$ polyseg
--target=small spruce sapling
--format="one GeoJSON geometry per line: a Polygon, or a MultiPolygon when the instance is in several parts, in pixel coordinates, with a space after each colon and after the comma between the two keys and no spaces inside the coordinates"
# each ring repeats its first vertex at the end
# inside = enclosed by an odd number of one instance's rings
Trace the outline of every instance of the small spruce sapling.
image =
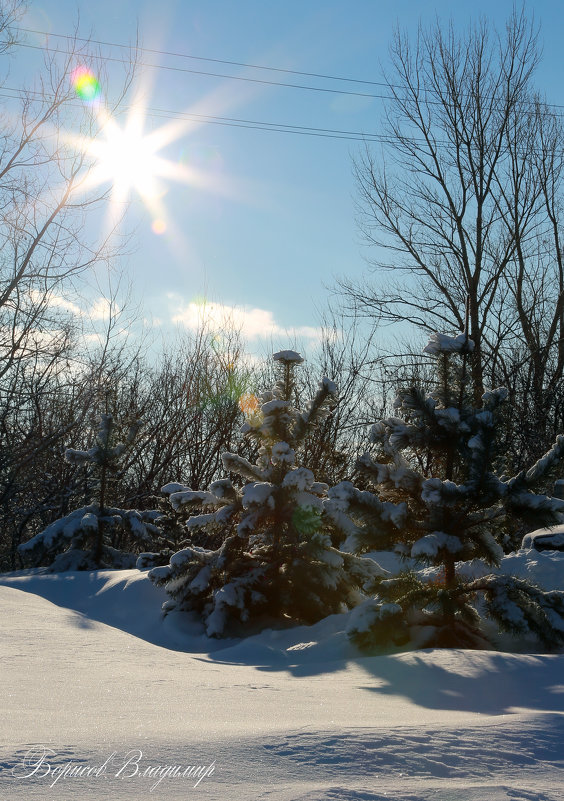
{"type": "Polygon", "coordinates": [[[160,534],[156,523],[160,515],[155,511],[140,511],[107,506],[108,485],[112,476],[120,472],[123,457],[132,446],[139,428],[139,423],[131,425],[124,443],[112,444],[115,425],[112,414],[102,414],[94,446],[86,451],[69,448],[65,452],[64,459],[71,464],[88,466],[97,476],[98,503],[93,503],[73,511],[68,515],[55,521],[18,548],[19,553],[33,555],[36,564],[51,561],[50,569],[53,573],[74,570],[89,570],[101,568],[130,568],[135,566],[137,556],[132,553],[123,553],[119,548],[122,537],[127,536],[129,540],[146,546],[151,544],[153,536],[160,534]]]}
{"type": "Polygon", "coordinates": [[[434,580],[426,580],[412,570],[377,582],[375,599],[358,607],[351,616],[349,635],[360,647],[408,643],[422,647],[489,647],[497,641],[497,629],[519,636],[534,635],[547,648],[564,644],[564,591],[545,592],[521,579],[493,572],[471,580],[460,574],[461,563],[477,559],[485,565],[483,573],[499,568],[503,552],[500,544],[509,529],[523,520],[534,527],[555,524],[564,509],[564,501],[533,493],[539,483],[564,455],[564,436],[559,436],[551,450],[533,466],[512,478],[498,476],[499,456],[496,446],[497,423],[500,407],[508,395],[503,388],[484,393],[481,408],[472,408],[467,365],[474,343],[464,334],[451,337],[435,333],[424,351],[437,359],[438,370],[437,390],[430,398],[414,387],[401,392],[394,405],[398,414],[375,424],[370,432],[377,456],[364,454],[357,467],[379,492],[380,498],[344,483],[330,490],[326,508],[347,537],[346,548],[356,553],[396,548],[422,566],[436,568],[434,580]]]}
{"type": "Polygon", "coordinates": [[[379,569],[371,560],[340,552],[333,547],[323,511],[323,502],[329,486],[315,481],[313,473],[299,463],[300,448],[309,429],[330,412],[336,401],[336,386],[326,378],[303,413],[294,408],[294,370],[304,360],[295,351],[281,351],[272,357],[279,364],[280,377],[272,390],[263,394],[256,404],[250,404],[242,432],[259,446],[259,456],[255,464],[234,453],[223,453],[224,468],[239,479],[234,483],[226,478],[213,482],[207,491],[184,490],[171,494],[171,503],[177,509],[207,510],[188,519],[187,527],[190,532],[204,531],[211,537],[219,535],[223,542],[215,551],[191,545],[172,556],[169,565],[152,569],[148,575],[158,586],[165,586],[171,598],[164,609],[194,610],[202,617],[208,636],[239,635],[265,626],[310,623],[354,605],[361,599],[360,589],[379,569]]]}
{"type": "Polygon", "coordinates": [[[174,493],[188,490],[188,486],[175,482],[170,482],[161,488],[161,496],[156,499],[156,505],[160,513],[158,520],[159,535],[152,541],[156,551],[140,553],[135,566],[140,570],[168,564],[173,554],[190,544],[200,544],[191,542],[186,526],[190,513],[187,509],[182,507],[174,508],[170,501],[170,496],[174,493]]]}

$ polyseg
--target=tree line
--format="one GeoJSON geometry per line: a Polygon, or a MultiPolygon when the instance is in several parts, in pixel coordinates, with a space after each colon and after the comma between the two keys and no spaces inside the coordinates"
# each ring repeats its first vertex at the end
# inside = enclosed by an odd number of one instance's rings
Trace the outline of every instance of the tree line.
{"type": "MultiPolygon", "coordinates": [[[[381,346],[383,325],[408,322],[423,338],[436,330],[467,331],[475,345],[469,363],[476,406],[485,390],[503,385],[509,392],[500,430],[510,472],[516,472],[546,451],[564,426],[564,271],[561,240],[563,134],[560,114],[540,94],[533,83],[540,56],[538,33],[523,12],[514,14],[498,36],[484,20],[460,35],[452,26],[421,27],[413,40],[398,30],[392,41],[383,153],[366,150],[355,162],[360,224],[370,247],[373,275],[370,282],[341,281],[335,290],[343,304],[343,316],[327,314],[322,343],[308,361],[304,398],[324,374],[338,384],[340,402],[304,444],[305,457],[319,479],[331,484],[350,478],[369,423],[390,412],[398,389],[406,385],[428,388],[434,380],[418,344],[381,346]]],[[[106,191],[81,196],[79,185],[90,165],[57,132],[71,119],[75,130],[95,136],[97,121],[88,106],[77,106],[68,76],[78,57],[87,58],[102,75],[105,68],[103,56],[95,48],[71,43],[64,54],[46,50],[40,81],[16,96],[0,130],[0,570],[19,568],[17,546],[76,505],[88,504],[94,487],[85,467],[63,461],[64,450],[88,448],[101,413],[112,414],[126,430],[134,419],[143,421],[138,439],[108,490],[110,501],[142,509],[151,508],[162,484],[178,479],[198,491],[221,474],[221,452],[232,450],[245,416],[240,399],[269,384],[269,367],[246,363],[240,331],[223,331],[224,350],[212,347],[215,332],[205,327],[148,356],[135,337],[123,342],[116,299],[110,295],[104,330],[89,348],[85,320],[69,309],[92,274],[115,273],[121,254],[115,236],[97,240],[84,222],[107,202],[106,191]]],[[[4,84],[24,4],[14,0],[1,4],[0,27],[4,84]]],[[[135,71],[135,50],[110,105],[116,111],[127,99],[135,71]]]]}

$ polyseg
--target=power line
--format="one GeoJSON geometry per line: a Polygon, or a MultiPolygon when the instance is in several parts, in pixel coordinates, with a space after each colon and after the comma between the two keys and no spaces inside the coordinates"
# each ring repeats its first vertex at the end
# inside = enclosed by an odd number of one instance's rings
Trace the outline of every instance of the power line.
{"type": "MultiPolygon", "coordinates": [[[[381,99],[390,99],[390,95],[381,95],[370,93],[349,91],[349,90],[310,86],[299,84],[233,75],[179,67],[142,62],[136,62],[136,66],[165,70],[173,72],[206,76],[272,86],[276,86],[325,93],[381,99]]],[[[14,42],[13,46],[72,56],[76,54],[72,51],[49,47],[48,45],[42,46],[19,42],[14,42]]],[[[118,58],[114,56],[103,56],[103,61],[126,64],[131,64],[131,60],[118,58]]]]}
{"type": "Polygon", "coordinates": [[[283,68],[215,58],[198,56],[190,54],[147,48],[136,45],[129,45],[101,40],[91,39],[77,36],[46,32],[22,27],[13,30],[29,33],[66,39],[72,41],[77,41],[111,47],[116,47],[143,53],[149,53],[155,55],[162,55],[229,65],[308,77],[314,77],[327,80],[335,80],[366,85],[387,86],[385,82],[316,73],[283,68]]]}
{"type": "Polygon", "coordinates": [[[205,117],[182,112],[176,112],[177,116],[172,117],[168,114],[151,109],[147,109],[148,117],[160,119],[194,119],[199,122],[230,127],[244,128],[255,130],[266,131],[324,138],[340,139],[355,141],[378,142],[382,140],[371,134],[365,135],[361,133],[332,131],[332,129],[310,128],[303,126],[269,123],[263,123],[256,121],[235,120],[231,118],[205,117]]]}
{"type": "MultiPolygon", "coordinates": [[[[211,124],[282,133],[291,133],[299,135],[316,136],[323,138],[347,139],[354,141],[385,142],[389,141],[389,137],[366,132],[323,128],[282,123],[274,123],[258,120],[253,120],[191,113],[176,110],[147,107],[146,116],[159,119],[184,120],[191,120],[205,124],[211,124]]],[[[40,100],[50,96],[38,91],[24,91],[9,87],[1,87],[0,97],[12,98],[30,95],[36,95],[40,100]]],[[[78,101],[69,101],[81,108],[83,104],[78,101]]],[[[127,111],[132,106],[125,106],[122,110],[127,111]]]]}
{"type": "MultiPolygon", "coordinates": [[[[395,136],[369,132],[332,129],[283,123],[275,123],[259,120],[252,120],[210,115],[204,115],[173,109],[164,109],[153,107],[146,107],[145,116],[152,119],[187,120],[205,124],[211,124],[219,126],[314,137],[384,144],[394,144],[396,140],[395,136]]],[[[11,98],[22,98],[34,95],[40,100],[55,99],[55,95],[33,90],[23,90],[5,86],[0,88],[0,97],[11,98]]],[[[422,137],[412,137],[404,136],[403,141],[415,144],[425,144],[426,140],[422,137]]],[[[447,140],[434,140],[434,145],[442,147],[448,147],[452,144],[447,140]]],[[[83,103],[77,100],[69,100],[69,103],[78,108],[83,108],[83,103]]],[[[134,108],[130,105],[121,107],[123,112],[134,108]]],[[[540,153],[540,149],[534,149],[530,152],[540,153]]]]}
{"type": "MultiPolygon", "coordinates": [[[[60,38],[72,42],[76,41],[110,47],[115,47],[132,51],[208,62],[308,77],[396,89],[405,89],[404,86],[387,82],[295,70],[267,65],[261,65],[244,62],[192,55],[184,53],[134,46],[77,36],[20,27],[15,27],[14,30],[43,36],[60,38]]],[[[223,78],[306,90],[356,96],[387,100],[395,100],[394,96],[389,94],[376,94],[302,85],[233,75],[194,70],[166,65],[137,62],[140,66],[179,72],[184,72],[206,76],[223,78]]],[[[40,46],[17,42],[9,42],[13,46],[24,47],[69,55],[74,55],[73,51],[59,50],[48,45],[40,46]]],[[[108,61],[129,64],[131,60],[112,57],[102,57],[108,61]]],[[[542,103],[546,108],[564,109],[564,104],[542,103]]],[[[441,101],[425,100],[427,104],[442,105],[441,101]]]]}

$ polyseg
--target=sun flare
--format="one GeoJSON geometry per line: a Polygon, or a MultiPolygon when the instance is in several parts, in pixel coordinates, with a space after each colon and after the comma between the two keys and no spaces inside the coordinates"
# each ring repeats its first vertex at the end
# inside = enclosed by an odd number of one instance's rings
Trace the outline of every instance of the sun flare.
{"type": "Polygon", "coordinates": [[[193,188],[224,196],[231,196],[232,192],[224,177],[207,171],[203,171],[188,163],[170,160],[163,155],[164,150],[196,126],[185,121],[175,121],[146,132],[146,114],[142,105],[138,104],[132,107],[124,124],[102,111],[97,112],[101,129],[95,137],[78,140],[74,139],[74,144],[88,156],[91,163],[88,171],[80,185],[80,191],[86,193],[100,186],[107,185],[111,187],[108,218],[110,230],[122,216],[125,204],[137,194],[152,217],[151,229],[158,235],[170,231],[168,215],[163,199],[171,182],[184,184],[193,188]]]}
{"type": "Polygon", "coordinates": [[[146,134],[143,129],[143,118],[141,113],[130,115],[122,128],[112,116],[107,118],[98,137],[87,141],[86,146],[87,153],[93,158],[94,163],[87,180],[88,189],[108,182],[112,187],[112,200],[120,204],[129,199],[133,192],[137,193],[150,208],[164,193],[165,189],[162,179],[171,177],[174,165],[158,154],[163,144],[160,137],[153,132],[146,134]]]}
{"type": "Polygon", "coordinates": [[[153,115],[145,104],[150,95],[147,83],[141,86],[125,117],[121,118],[112,115],[108,110],[96,76],[87,66],[79,66],[71,74],[71,81],[77,96],[92,109],[98,130],[94,136],[78,136],[69,132],[62,132],[66,139],[76,150],[86,155],[88,163],[74,190],[78,194],[87,195],[100,187],[109,186],[109,201],[106,212],[106,223],[108,236],[119,227],[129,201],[137,197],[143,203],[151,218],[150,228],[155,235],[165,235],[170,245],[180,253],[186,250],[185,239],[166,208],[165,197],[172,183],[182,184],[192,189],[241,202],[241,191],[221,168],[221,162],[209,164],[201,157],[201,141],[192,149],[186,139],[202,126],[206,115],[228,107],[235,102],[232,92],[227,95],[225,87],[219,89],[185,112],[180,112],[158,127],[151,127],[148,120],[153,115]],[[169,159],[172,147],[177,151],[180,140],[184,142],[180,157],[169,159]]]}

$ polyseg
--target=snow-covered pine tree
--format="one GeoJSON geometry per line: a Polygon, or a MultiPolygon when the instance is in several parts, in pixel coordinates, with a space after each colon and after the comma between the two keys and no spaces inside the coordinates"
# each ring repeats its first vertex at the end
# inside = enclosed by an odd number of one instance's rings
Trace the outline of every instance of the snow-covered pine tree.
{"type": "Polygon", "coordinates": [[[518,578],[488,571],[499,567],[503,552],[500,544],[508,526],[524,520],[534,527],[554,524],[564,509],[564,502],[532,491],[564,455],[564,436],[559,436],[551,450],[533,466],[511,478],[498,475],[501,460],[496,448],[498,416],[507,393],[503,388],[484,393],[481,408],[472,408],[467,363],[474,346],[465,333],[452,337],[435,333],[424,351],[438,359],[437,391],[428,397],[414,387],[400,393],[395,403],[398,415],[374,424],[370,437],[376,449],[375,457],[365,453],[357,467],[386,502],[345,482],[331,489],[325,508],[347,539],[345,548],[358,554],[395,547],[424,566],[437,568],[434,579],[426,580],[413,570],[377,582],[376,597],[358,607],[351,616],[349,635],[360,647],[408,642],[421,647],[489,647],[496,642],[498,629],[525,636],[533,634],[548,648],[564,644],[564,592],[545,592],[518,578]],[[480,559],[484,566],[480,578],[465,578],[461,563],[480,559]],[[389,505],[392,500],[401,503],[391,515],[389,505]]]}
{"type": "Polygon", "coordinates": [[[95,484],[98,495],[98,503],[93,503],[73,511],[66,516],[55,521],[18,548],[21,554],[30,555],[37,565],[51,560],[50,571],[89,570],[101,568],[130,568],[135,566],[137,555],[120,551],[122,539],[147,546],[151,544],[153,535],[158,535],[159,530],[155,524],[161,514],[155,511],[142,511],[109,507],[106,503],[108,484],[112,476],[120,471],[123,457],[133,444],[140,426],[137,422],[131,426],[124,442],[113,444],[114,420],[112,414],[102,414],[94,446],[86,451],[68,448],[65,452],[64,458],[68,463],[88,466],[96,476],[95,484]]]}
{"type": "Polygon", "coordinates": [[[135,566],[140,570],[168,564],[172,556],[180,549],[191,543],[186,526],[190,513],[187,509],[181,506],[176,508],[170,503],[170,496],[175,493],[189,490],[188,486],[175,482],[170,482],[161,488],[161,495],[157,500],[157,507],[160,513],[158,520],[159,535],[152,540],[156,551],[140,553],[135,566]]]}
{"type": "Polygon", "coordinates": [[[187,527],[190,532],[205,530],[211,536],[221,534],[222,544],[214,551],[191,545],[172,556],[169,565],[152,569],[148,575],[158,586],[165,586],[172,600],[165,604],[165,609],[194,610],[200,614],[209,636],[238,635],[266,626],[311,623],[356,604],[361,598],[360,589],[379,569],[372,560],[338,552],[332,545],[323,514],[323,502],[329,486],[315,481],[313,472],[298,463],[300,448],[309,429],[330,412],[336,401],[336,386],[324,378],[315,397],[302,412],[294,408],[294,369],[304,360],[297,352],[287,350],[274,354],[281,375],[272,390],[264,393],[255,405],[251,404],[242,432],[255,440],[259,447],[259,457],[255,464],[234,453],[224,453],[222,459],[225,469],[239,478],[234,483],[226,478],[213,482],[207,491],[185,490],[171,494],[172,506],[210,510],[189,518],[187,527]]]}

